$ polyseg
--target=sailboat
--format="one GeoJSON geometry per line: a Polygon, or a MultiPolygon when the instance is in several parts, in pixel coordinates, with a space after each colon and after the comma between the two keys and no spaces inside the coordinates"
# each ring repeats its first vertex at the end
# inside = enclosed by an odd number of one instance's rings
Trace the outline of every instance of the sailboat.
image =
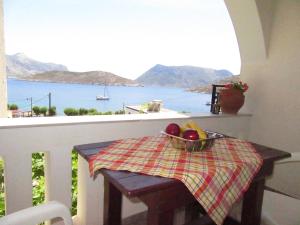
{"type": "Polygon", "coordinates": [[[98,95],[96,96],[96,100],[109,100],[110,99],[109,96],[107,96],[106,92],[107,94],[107,87],[106,83],[104,87],[104,91],[103,95],[98,95]]]}

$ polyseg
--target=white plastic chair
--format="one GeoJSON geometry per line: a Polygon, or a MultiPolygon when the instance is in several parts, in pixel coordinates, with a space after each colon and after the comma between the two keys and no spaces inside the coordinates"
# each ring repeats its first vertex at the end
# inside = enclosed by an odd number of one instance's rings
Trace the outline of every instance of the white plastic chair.
{"type": "Polygon", "coordinates": [[[263,207],[262,220],[265,224],[269,225],[279,225],[283,224],[288,225],[299,225],[300,223],[300,159],[300,152],[296,152],[289,158],[281,160],[275,163],[275,165],[272,177],[266,181],[267,190],[265,190],[263,207]]]}
{"type": "Polygon", "coordinates": [[[72,220],[69,209],[64,205],[56,201],[50,201],[50,202],[37,206],[24,209],[0,218],[0,225],[36,225],[40,223],[51,219],[58,218],[62,218],[64,222],[65,225],[73,225],[72,220]]]}
{"type": "MultiPolygon", "coordinates": [[[[300,225],[300,158],[300,152],[292,153],[292,156],[289,158],[277,161],[275,165],[272,177],[265,182],[266,189],[264,192],[264,197],[262,210],[261,223],[263,225],[300,225]]],[[[241,202],[232,210],[233,211],[229,214],[240,221],[241,209],[241,202]]]]}
{"type": "Polygon", "coordinates": [[[291,153],[292,157],[275,162],[275,165],[272,177],[266,181],[266,185],[265,186],[287,195],[293,198],[300,200],[300,152],[295,152],[297,153],[291,153]]]}

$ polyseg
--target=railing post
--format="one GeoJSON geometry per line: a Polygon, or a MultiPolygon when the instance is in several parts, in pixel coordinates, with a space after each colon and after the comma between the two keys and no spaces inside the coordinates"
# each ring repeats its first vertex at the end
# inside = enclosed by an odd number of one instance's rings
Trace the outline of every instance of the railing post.
{"type": "Polygon", "coordinates": [[[32,207],[32,176],[31,155],[20,151],[11,151],[11,154],[3,156],[4,162],[5,195],[6,209],[6,215],[28,207],[32,207]]]}
{"type": "MultiPolygon", "coordinates": [[[[71,151],[72,147],[70,147],[65,149],[61,149],[61,148],[49,151],[50,152],[45,152],[45,174],[46,196],[46,201],[56,200],[62,203],[71,209],[71,185],[72,185],[71,181],[72,177],[71,158],[71,151]]],[[[62,222],[56,221],[51,224],[56,225],[64,224],[62,222]]]]}
{"type": "Polygon", "coordinates": [[[78,197],[77,214],[77,218],[78,222],[82,225],[86,224],[101,225],[103,224],[103,201],[104,203],[103,195],[104,197],[103,188],[103,177],[99,174],[95,180],[89,176],[89,171],[88,164],[85,159],[80,156],[78,158],[78,197]]]}

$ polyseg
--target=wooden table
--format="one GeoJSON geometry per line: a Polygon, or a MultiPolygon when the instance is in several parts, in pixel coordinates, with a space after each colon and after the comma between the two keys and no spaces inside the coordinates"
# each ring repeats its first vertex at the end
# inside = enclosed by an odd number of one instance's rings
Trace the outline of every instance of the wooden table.
{"type": "MultiPolygon", "coordinates": [[[[185,186],[184,184],[177,180],[173,179],[144,175],[130,172],[118,171],[114,171],[103,168],[100,172],[104,175],[104,225],[121,225],[121,217],[122,195],[123,194],[130,198],[138,198],[148,206],[147,225],[169,225],[173,224],[173,217],[175,208],[183,207],[195,202],[195,199],[185,186]]],[[[244,197],[242,211],[242,225],[260,225],[260,220],[263,196],[264,190],[265,178],[272,174],[275,161],[283,158],[290,157],[289,153],[278,150],[257,144],[253,144],[256,149],[263,159],[263,166],[255,177],[244,197]]],[[[97,143],[74,146],[74,149],[83,157],[87,160],[102,149],[113,142],[103,142],[97,143]]]]}

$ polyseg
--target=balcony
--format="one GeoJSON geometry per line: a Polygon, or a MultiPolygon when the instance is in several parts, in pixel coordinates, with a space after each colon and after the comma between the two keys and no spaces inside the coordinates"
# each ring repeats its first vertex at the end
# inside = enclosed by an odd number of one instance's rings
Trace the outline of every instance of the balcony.
{"type": "MultiPolygon", "coordinates": [[[[45,158],[46,200],[57,200],[71,207],[71,150],[74,145],[113,140],[130,137],[139,137],[149,135],[158,135],[170,121],[181,123],[188,119],[192,119],[196,121],[206,129],[221,132],[233,136],[241,138],[247,138],[248,134],[248,129],[251,116],[246,114],[237,116],[221,115],[184,115],[180,114],[168,116],[166,115],[141,115],[97,116],[69,117],[22,119],[0,119],[0,130],[1,156],[4,160],[5,172],[5,182],[6,212],[10,213],[28,207],[32,206],[32,172],[31,161],[32,153],[39,152],[45,152],[45,158]]],[[[95,181],[89,175],[87,162],[79,156],[78,169],[78,199],[77,214],[73,219],[75,224],[82,225],[91,225],[102,224],[103,196],[103,178],[99,175],[95,181]]],[[[146,210],[146,206],[141,203],[133,203],[124,198],[123,215],[124,218],[146,210]]]]}
{"type": "MultiPolygon", "coordinates": [[[[8,213],[31,206],[32,202],[31,157],[33,152],[45,152],[46,157],[46,200],[58,200],[71,207],[71,151],[73,146],[86,143],[105,141],[129,137],[138,137],[148,135],[157,135],[170,121],[179,122],[189,119],[193,119],[205,128],[273,147],[290,152],[299,152],[300,115],[299,100],[299,83],[300,35],[299,31],[300,7],[299,1],[288,0],[268,1],[260,1],[250,0],[244,1],[224,0],[233,22],[239,44],[242,64],[241,77],[250,87],[243,110],[252,114],[243,114],[236,116],[214,115],[168,115],[164,116],[152,115],[122,115],[118,116],[68,117],[25,119],[0,119],[0,154],[5,163],[6,209],[8,213]]],[[[98,225],[102,224],[103,181],[100,175],[95,181],[89,177],[87,163],[79,157],[78,174],[79,183],[78,208],[77,215],[73,218],[76,225],[98,225]]],[[[276,216],[283,211],[284,217],[278,220],[280,224],[300,224],[298,215],[299,203],[291,201],[282,205],[273,195],[269,195],[269,203],[268,207],[273,208],[276,216]],[[288,207],[297,211],[284,211],[288,207]],[[292,214],[297,217],[295,221],[291,220],[292,214]]],[[[133,203],[124,198],[123,214],[124,218],[147,209],[140,203],[133,203]]],[[[0,90],[5,90],[2,71],[1,75],[0,90]]],[[[5,69],[2,57],[0,57],[0,69],[5,69]]],[[[6,107],[6,103],[0,100],[0,110],[6,107]]],[[[5,93],[0,92],[0,98],[4,99],[5,93]]],[[[299,185],[299,180],[294,180],[294,186],[299,185]]],[[[300,170],[296,168],[294,174],[299,174],[300,170]]]]}

